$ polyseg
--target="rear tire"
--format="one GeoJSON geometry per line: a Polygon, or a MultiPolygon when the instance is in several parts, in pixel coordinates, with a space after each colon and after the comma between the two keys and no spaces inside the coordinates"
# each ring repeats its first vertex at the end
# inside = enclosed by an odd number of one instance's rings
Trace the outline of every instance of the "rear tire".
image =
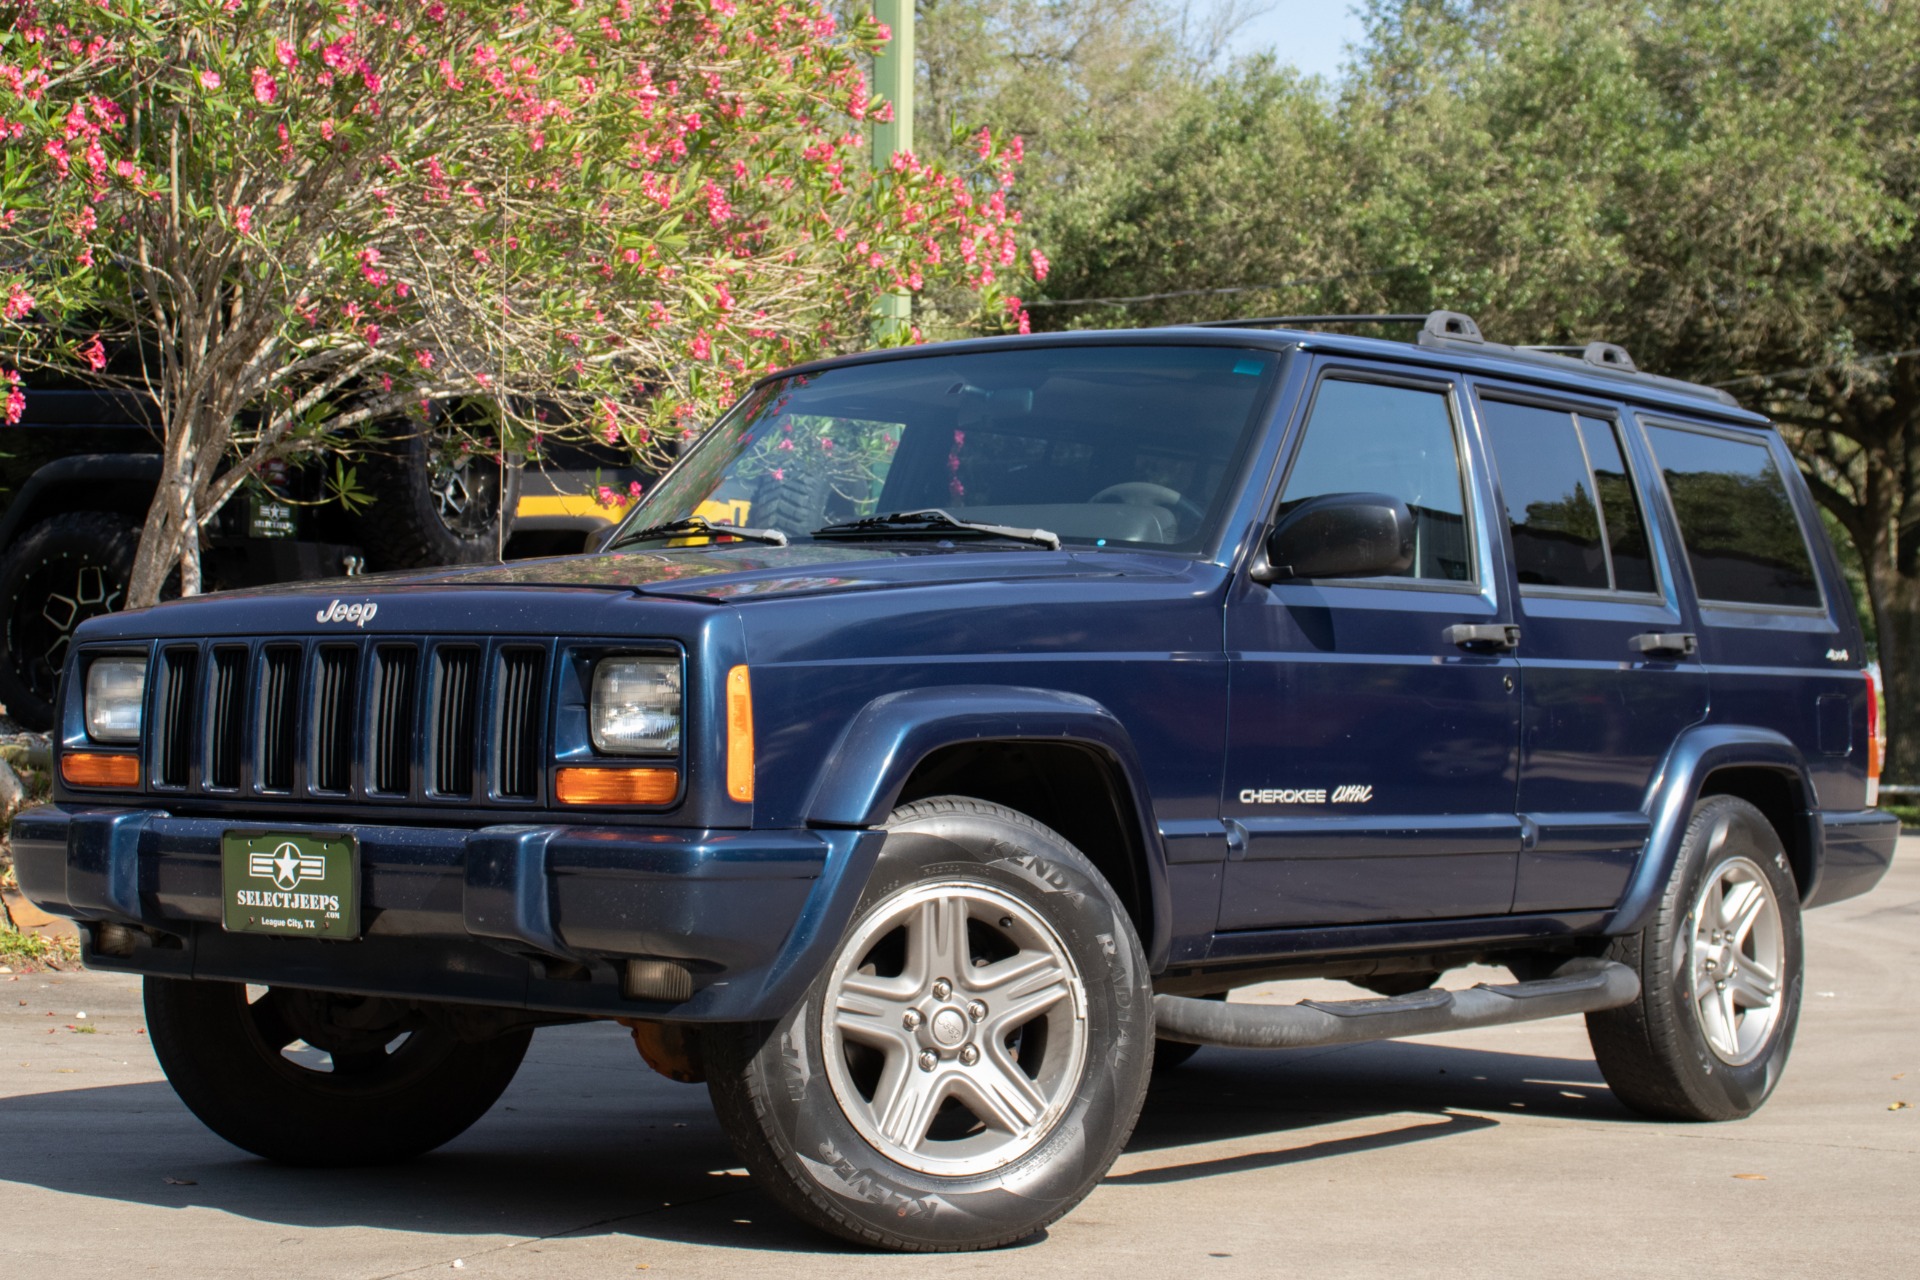
{"type": "Polygon", "coordinates": [[[139,531],[130,519],[110,512],[82,511],[53,516],[32,527],[0,557],[0,700],[11,717],[27,728],[42,730],[52,728],[53,700],[74,629],[84,620],[123,608],[139,542],[139,531]]]}
{"type": "Polygon", "coordinates": [[[1123,1147],[1139,1114],[1151,1061],[1151,991],[1144,957],[1128,918],[1100,873],[1064,838],[1015,811],[967,798],[921,800],[894,811],[879,859],[836,954],[792,1012],[774,1026],[734,1028],[705,1040],[710,1093],[723,1128],[759,1184],[799,1219],[847,1240],[906,1252],[989,1249],[1028,1237],[1069,1211],[1096,1185],[1123,1147]]]}
{"type": "Polygon", "coordinates": [[[467,1042],[392,1001],[274,987],[252,1003],[241,984],[147,977],[144,990],[149,1037],[167,1078],[188,1108],[219,1136],[249,1152],[285,1164],[326,1167],[387,1164],[410,1159],[452,1140],[482,1117],[511,1083],[533,1033],[524,1029],[481,1042],[467,1042]],[[282,1052],[302,1040],[312,1051],[282,1052]],[[331,1070],[318,1069],[321,1053],[331,1058],[331,1070]]]}
{"type": "Polygon", "coordinates": [[[1656,915],[1642,932],[1613,940],[1605,957],[1634,967],[1641,980],[1641,997],[1631,1005],[1586,1015],[1589,1035],[1601,1072],[1617,1097],[1630,1108],[1656,1118],[1699,1121],[1740,1119],[1758,1109],[1776,1086],[1789,1056],[1802,996],[1803,951],[1798,890],[1778,834],[1759,809],[1731,796],[1709,796],[1696,805],[1656,915]]]}

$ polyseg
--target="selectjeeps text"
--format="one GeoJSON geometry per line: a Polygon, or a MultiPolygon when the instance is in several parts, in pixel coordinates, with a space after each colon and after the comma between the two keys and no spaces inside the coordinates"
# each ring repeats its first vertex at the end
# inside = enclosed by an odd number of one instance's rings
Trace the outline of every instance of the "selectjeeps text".
{"type": "Polygon", "coordinates": [[[1413,344],[1245,326],[991,340],[875,353],[770,376],[695,444],[600,551],[586,556],[213,596],[89,621],[76,634],[56,705],[57,801],[15,821],[18,880],[33,901],[82,921],[88,964],[144,974],[151,1043],[182,1100],[227,1140],[275,1160],[335,1165],[403,1159],[452,1139],[492,1106],[540,1025],[618,1018],[656,1069],[707,1085],[721,1121],[755,1177],[793,1213],[845,1238],[916,1251],[996,1246],[1034,1233],[1085,1197],[1129,1138],[1151,1070],[1199,1046],[1323,1045],[1580,1012],[1613,1092],[1648,1115],[1733,1120],[1760,1106],[1784,1069],[1802,997],[1802,909],[1869,890],[1890,863],[1898,824],[1874,807],[1881,742],[1857,616],[1805,487],[1776,434],[1718,392],[1638,373],[1617,346],[1564,357],[1489,344],[1466,317],[1436,312],[1413,344]],[[1378,998],[1277,1006],[1220,1001],[1230,988],[1306,974],[1349,979],[1378,998]],[[1471,962],[1506,966],[1514,983],[1445,992],[1436,979],[1471,962]]]}

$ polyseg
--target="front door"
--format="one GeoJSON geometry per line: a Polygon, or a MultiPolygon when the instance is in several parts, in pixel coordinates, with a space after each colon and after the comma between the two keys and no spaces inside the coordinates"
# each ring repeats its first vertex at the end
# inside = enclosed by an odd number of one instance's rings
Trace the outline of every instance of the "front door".
{"type": "Polygon", "coordinates": [[[1512,604],[1487,535],[1490,490],[1467,464],[1466,431],[1454,382],[1425,372],[1328,360],[1321,365],[1281,494],[1279,513],[1310,497],[1343,492],[1383,493],[1404,501],[1416,520],[1416,561],[1404,578],[1238,583],[1225,615],[1231,704],[1223,817],[1229,822],[1230,850],[1220,915],[1222,931],[1495,915],[1510,910],[1521,839],[1515,804],[1519,707],[1516,661],[1502,643],[1512,604]]]}

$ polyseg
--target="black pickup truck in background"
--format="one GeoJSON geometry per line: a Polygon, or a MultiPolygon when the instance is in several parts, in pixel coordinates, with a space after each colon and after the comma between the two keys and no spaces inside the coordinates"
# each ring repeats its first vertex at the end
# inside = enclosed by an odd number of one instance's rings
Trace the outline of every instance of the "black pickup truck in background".
{"type": "MultiPolygon", "coordinates": [[[[325,461],[276,468],[227,504],[206,531],[203,543],[204,588],[215,590],[398,569],[576,552],[620,514],[593,497],[599,483],[622,493],[644,474],[580,449],[556,449],[537,466],[501,468],[490,456],[443,460],[428,431],[396,434],[385,448],[360,454],[351,464],[375,501],[355,514],[326,499],[325,461]]],[[[105,390],[28,388],[22,420],[0,427],[0,708],[25,727],[48,727],[55,684],[73,631],[85,619],[122,608],[142,524],[161,473],[160,438],[152,403],[139,395],[105,390]]]]}

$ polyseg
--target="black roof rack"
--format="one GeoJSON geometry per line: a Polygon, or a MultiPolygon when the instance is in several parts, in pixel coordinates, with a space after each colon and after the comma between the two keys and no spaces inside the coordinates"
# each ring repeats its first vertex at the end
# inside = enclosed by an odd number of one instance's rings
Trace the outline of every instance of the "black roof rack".
{"type": "Polygon", "coordinates": [[[1589,370],[1738,408],[1738,401],[1726,390],[1640,371],[1622,346],[1597,340],[1578,347],[1514,346],[1487,341],[1474,319],[1460,312],[1437,310],[1423,315],[1407,313],[1298,315],[1201,322],[1189,327],[1228,327],[1251,328],[1338,324],[1395,323],[1419,324],[1421,328],[1414,341],[1420,346],[1441,349],[1462,349],[1564,370],[1572,363],[1589,370]]]}

